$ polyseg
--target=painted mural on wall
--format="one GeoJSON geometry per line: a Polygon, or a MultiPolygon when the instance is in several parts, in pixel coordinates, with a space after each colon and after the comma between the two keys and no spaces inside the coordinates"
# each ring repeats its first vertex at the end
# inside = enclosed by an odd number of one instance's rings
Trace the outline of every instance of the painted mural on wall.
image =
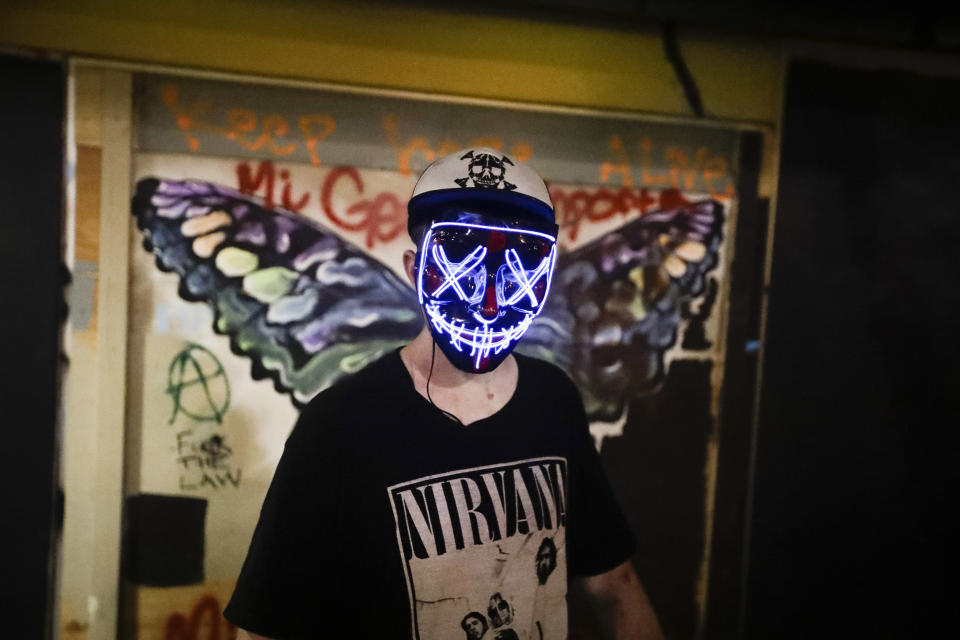
{"type": "MultiPolygon", "coordinates": [[[[482,145],[504,150],[544,175],[557,211],[559,257],[547,307],[525,335],[518,350],[560,365],[580,387],[597,442],[608,454],[641,428],[646,399],[670,392],[671,371],[686,361],[707,372],[722,356],[724,279],[735,192],[736,134],[726,131],[618,118],[596,117],[328,91],[304,90],[142,75],[136,79],[135,195],[130,208],[139,230],[131,258],[130,412],[139,463],[132,485],[142,493],[187,495],[204,501],[202,581],[163,592],[141,585],[140,637],[179,637],[191,599],[212,591],[225,601],[242,562],[265,492],[297,412],[314,394],[417,335],[424,321],[414,291],[402,270],[402,252],[414,248],[406,233],[406,204],[420,170],[433,160],[468,146],[482,145]],[[183,591],[175,606],[161,603],[183,591]]],[[[698,388],[696,406],[709,406],[711,390],[698,388]]],[[[707,450],[704,437],[682,445],[707,450]]],[[[703,467],[688,471],[702,485],[703,467]]]]}
{"type": "MultiPolygon", "coordinates": [[[[168,181],[150,177],[139,181],[132,210],[160,269],[180,275],[179,295],[185,300],[207,302],[213,310],[215,332],[229,336],[233,351],[253,359],[252,376],[272,378],[278,391],[290,394],[298,407],[342,377],[412,340],[424,324],[413,288],[386,265],[320,223],[279,207],[267,208],[260,199],[221,185],[198,180],[168,181]]],[[[522,351],[559,364],[579,385],[592,420],[618,420],[631,394],[651,389],[663,376],[665,351],[675,344],[683,305],[704,291],[705,274],[716,265],[722,219],[720,206],[713,201],[689,202],[677,193],[664,192],[661,196],[671,207],[651,210],[606,235],[559,256],[554,285],[544,314],[536,319],[522,342],[522,351]]]]}

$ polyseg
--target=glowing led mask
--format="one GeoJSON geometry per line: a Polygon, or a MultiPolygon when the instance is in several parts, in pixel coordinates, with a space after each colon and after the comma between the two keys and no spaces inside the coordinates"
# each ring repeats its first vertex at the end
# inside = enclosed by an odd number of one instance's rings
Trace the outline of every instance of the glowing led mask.
{"type": "Polygon", "coordinates": [[[427,318],[434,340],[451,362],[462,370],[475,373],[491,371],[503,361],[542,309],[548,294],[556,257],[555,237],[542,232],[526,229],[499,227],[463,222],[436,222],[426,231],[418,256],[418,296],[427,318]]]}

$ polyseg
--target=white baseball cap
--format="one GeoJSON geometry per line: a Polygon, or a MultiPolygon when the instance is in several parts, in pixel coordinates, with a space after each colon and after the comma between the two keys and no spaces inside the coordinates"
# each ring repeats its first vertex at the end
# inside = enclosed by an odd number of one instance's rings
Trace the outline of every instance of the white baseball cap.
{"type": "Polygon", "coordinates": [[[533,169],[492,148],[478,147],[455,152],[431,163],[423,172],[417,182],[408,205],[408,227],[411,231],[419,225],[452,208],[459,208],[506,215],[519,214],[551,225],[555,223],[554,209],[545,182],[533,169]]]}

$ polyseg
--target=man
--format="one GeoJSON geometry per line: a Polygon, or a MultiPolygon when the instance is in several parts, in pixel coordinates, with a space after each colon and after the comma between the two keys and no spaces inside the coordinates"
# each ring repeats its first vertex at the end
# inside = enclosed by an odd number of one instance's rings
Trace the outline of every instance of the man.
{"type": "MultiPolygon", "coordinates": [[[[566,601],[568,577],[578,577],[596,606],[610,638],[661,638],[657,621],[629,561],[636,544],[612,493],[589,434],[583,407],[575,385],[556,366],[510,353],[547,300],[556,254],[557,227],[545,183],[533,170],[492,149],[477,148],[440,159],[423,171],[408,206],[410,235],[419,249],[405,252],[404,265],[428,324],[411,343],[319,394],[305,408],[287,442],[265,502],[249,552],[225,616],[253,638],[358,637],[350,631],[364,628],[364,636],[447,640],[458,623],[465,630],[463,612],[485,609],[493,592],[506,608],[513,637],[563,640],[567,635],[566,601]],[[532,570],[545,543],[555,554],[554,580],[543,580],[532,570]]],[[[500,624],[505,611],[495,607],[500,624]]]]}
{"type": "Polygon", "coordinates": [[[461,622],[461,628],[465,631],[467,640],[481,640],[488,629],[488,625],[484,616],[478,612],[470,612],[465,616],[461,622]]]}
{"type": "Polygon", "coordinates": [[[510,625],[513,621],[513,612],[508,602],[503,599],[500,593],[496,593],[490,597],[488,608],[488,614],[491,624],[495,628],[510,625]]]}
{"type": "Polygon", "coordinates": [[[494,630],[494,640],[518,640],[517,634],[510,626],[513,621],[513,611],[509,603],[504,600],[499,592],[490,597],[488,610],[491,626],[494,630]]]}
{"type": "Polygon", "coordinates": [[[537,552],[536,559],[536,572],[539,584],[544,585],[552,572],[556,567],[556,548],[551,538],[544,538],[537,552]]]}

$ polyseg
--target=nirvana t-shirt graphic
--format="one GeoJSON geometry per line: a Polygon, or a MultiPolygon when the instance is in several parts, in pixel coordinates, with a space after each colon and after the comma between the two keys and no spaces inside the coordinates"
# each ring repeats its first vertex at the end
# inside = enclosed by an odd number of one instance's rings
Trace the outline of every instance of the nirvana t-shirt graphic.
{"type": "Polygon", "coordinates": [[[559,457],[543,457],[497,465],[460,470],[410,481],[388,487],[410,600],[413,638],[420,640],[561,640],[567,638],[566,586],[567,577],[565,545],[567,460],[559,457]]]}

